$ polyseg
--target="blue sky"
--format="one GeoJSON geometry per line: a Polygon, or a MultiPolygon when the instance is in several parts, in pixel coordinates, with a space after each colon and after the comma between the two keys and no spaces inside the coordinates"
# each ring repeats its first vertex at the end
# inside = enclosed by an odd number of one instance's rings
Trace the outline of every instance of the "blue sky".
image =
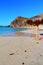
{"type": "Polygon", "coordinates": [[[14,20],[17,16],[21,16],[28,17],[29,18],[38,14],[43,13],[43,0],[0,0],[0,25],[7,25],[11,23],[13,19],[14,20]]]}

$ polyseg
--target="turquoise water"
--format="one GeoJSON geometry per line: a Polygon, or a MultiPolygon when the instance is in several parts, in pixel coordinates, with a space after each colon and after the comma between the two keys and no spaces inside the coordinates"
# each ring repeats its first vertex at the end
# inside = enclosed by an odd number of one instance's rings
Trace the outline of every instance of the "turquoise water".
{"type": "Polygon", "coordinates": [[[26,30],[26,28],[10,28],[0,27],[0,35],[14,35],[15,37],[15,32],[18,31],[26,30]]]}

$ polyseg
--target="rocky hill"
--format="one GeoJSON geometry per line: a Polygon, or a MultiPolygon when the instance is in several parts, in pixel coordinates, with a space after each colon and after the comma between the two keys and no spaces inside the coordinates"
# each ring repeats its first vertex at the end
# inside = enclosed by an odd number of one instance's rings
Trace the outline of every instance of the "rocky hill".
{"type": "Polygon", "coordinates": [[[27,21],[28,19],[29,21],[29,18],[25,18],[25,17],[18,16],[16,19],[11,22],[10,27],[19,27],[28,26],[27,21]]]}
{"type": "Polygon", "coordinates": [[[38,20],[42,20],[43,18],[43,14],[39,14],[39,15],[34,16],[29,19],[32,19],[33,21],[38,20]]]}
{"type": "Polygon", "coordinates": [[[43,18],[43,14],[39,14],[41,15],[34,16],[30,18],[27,18],[19,16],[14,20],[11,22],[10,27],[22,27],[30,25],[26,23],[28,22],[26,21],[32,20],[33,21],[38,20],[42,20],[43,18]]]}

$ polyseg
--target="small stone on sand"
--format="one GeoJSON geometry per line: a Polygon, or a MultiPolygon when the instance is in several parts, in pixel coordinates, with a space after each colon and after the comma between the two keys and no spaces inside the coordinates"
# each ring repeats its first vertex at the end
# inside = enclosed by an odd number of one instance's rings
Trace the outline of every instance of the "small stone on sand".
{"type": "Polygon", "coordinates": [[[24,65],[24,62],[21,64],[24,65]]]}
{"type": "Polygon", "coordinates": [[[26,49],[25,52],[27,52],[26,49]]]}
{"type": "Polygon", "coordinates": [[[14,53],[10,53],[12,54],[8,54],[10,55],[14,55],[14,53]]]}

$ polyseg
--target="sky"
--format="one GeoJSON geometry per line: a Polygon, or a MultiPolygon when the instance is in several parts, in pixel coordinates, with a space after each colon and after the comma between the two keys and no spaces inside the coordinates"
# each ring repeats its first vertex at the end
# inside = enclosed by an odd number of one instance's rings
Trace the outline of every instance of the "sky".
{"type": "Polygon", "coordinates": [[[5,26],[8,25],[18,16],[28,17],[29,18],[39,14],[43,13],[43,0],[0,0],[0,25],[1,25],[5,26]]]}

